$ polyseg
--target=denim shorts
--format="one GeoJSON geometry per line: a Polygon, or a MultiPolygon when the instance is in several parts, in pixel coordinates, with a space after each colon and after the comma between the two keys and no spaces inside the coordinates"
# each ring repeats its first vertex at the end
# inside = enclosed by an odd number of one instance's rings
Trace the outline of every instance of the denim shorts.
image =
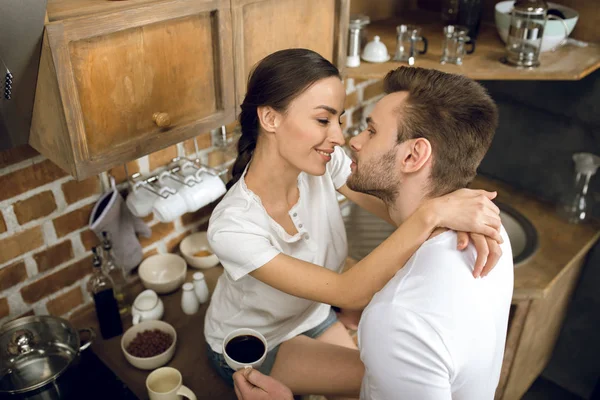
{"type": "MultiPolygon", "coordinates": [[[[211,365],[226,382],[233,388],[233,375],[235,371],[228,366],[222,353],[214,352],[211,347],[207,344],[207,352],[211,365]]],[[[333,309],[331,309],[327,317],[322,323],[311,329],[302,333],[302,334],[311,338],[316,338],[320,336],[339,319],[333,309]]],[[[279,347],[278,345],[269,351],[268,351],[264,361],[258,369],[261,373],[269,376],[274,364],[279,347]]]]}

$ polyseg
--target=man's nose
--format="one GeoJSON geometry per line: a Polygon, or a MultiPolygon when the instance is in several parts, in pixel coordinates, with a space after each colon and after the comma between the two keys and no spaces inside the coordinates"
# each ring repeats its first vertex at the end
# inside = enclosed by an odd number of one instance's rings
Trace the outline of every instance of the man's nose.
{"type": "Polygon", "coordinates": [[[359,134],[351,138],[350,142],[350,146],[353,151],[357,152],[361,150],[363,142],[363,139],[365,131],[364,131],[359,134]]]}

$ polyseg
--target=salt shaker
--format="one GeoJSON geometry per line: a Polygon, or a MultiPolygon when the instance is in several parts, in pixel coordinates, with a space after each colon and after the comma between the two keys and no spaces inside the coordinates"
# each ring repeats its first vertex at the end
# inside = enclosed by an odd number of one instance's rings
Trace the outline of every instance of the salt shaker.
{"type": "Polygon", "coordinates": [[[182,285],[183,292],[182,294],[181,305],[183,312],[188,315],[193,315],[198,311],[199,307],[199,303],[195,293],[194,292],[194,285],[189,282],[182,285]]]}
{"type": "Polygon", "coordinates": [[[203,272],[197,272],[193,274],[193,281],[194,291],[200,304],[207,303],[209,296],[209,291],[205,279],[203,272]]]}

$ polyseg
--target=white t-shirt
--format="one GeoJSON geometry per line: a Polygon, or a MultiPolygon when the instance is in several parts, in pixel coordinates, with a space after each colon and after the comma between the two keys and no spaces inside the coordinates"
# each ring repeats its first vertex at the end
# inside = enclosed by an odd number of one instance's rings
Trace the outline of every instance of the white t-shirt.
{"type": "Polygon", "coordinates": [[[465,251],[456,251],[457,237],[455,232],[447,231],[425,242],[407,263],[372,300],[363,313],[359,326],[359,346],[362,360],[365,365],[365,376],[362,383],[361,400],[492,400],[499,380],[504,351],[509,312],[513,289],[513,270],[512,253],[506,232],[502,229],[504,242],[501,246],[503,254],[496,266],[484,279],[474,279],[471,272],[477,253],[472,245],[465,251]]]}
{"type": "Polygon", "coordinates": [[[336,189],[344,185],[351,171],[350,167],[351,159],[337,146],[323,176],[313,176],[302,172],[298,177],[299,199],[289,212],[298,233],[292,236],[270,217],[263,207],[259,197],[247,188],[243,177],[231,188],[213,212],[209,222],[208,235],[210,245],[226,271],[218,281],[207,312],[205,322],[205,337],[214,352],[222,353],[222,341],[229,332],[242,327],[255,329],[263,334],[267,340],[269,350],[283,342],[315,327],[325,320],[330,310],[330,306],[290,295],[265,284],[248,274],[271,260],[280,253],[318,265],[337,272],[343,268],[347,254],[347,242],[345,228],[337,199],[336,189]]]}

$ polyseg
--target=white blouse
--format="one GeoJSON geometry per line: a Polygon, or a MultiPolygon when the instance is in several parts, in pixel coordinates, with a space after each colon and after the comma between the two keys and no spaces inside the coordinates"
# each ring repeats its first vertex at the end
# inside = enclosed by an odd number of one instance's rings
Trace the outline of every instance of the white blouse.
{"type": "Polygon", "coordinates": [[[299,200],[289,211],[298,233],[292,236],[270,217],[262,205],[260,198],[247,188],[243,176],[228,192],[213,212],[209,222],[208,235],[210,246],[221,262],[225,271],[218,281],[207,312],[205,322],[205,338],[215,353],[222,353],[222,341],[230,331],[240,328],[252,328],[262,333],[267,340],[269,350],[283,342],[315,327],[326,319],[330,309],[328,305],[286,294],[248,275],[281,253],[339,272],[343,268],[347,254],[347,242],[345,228],[337,199],[336,189],[344,185],[351,172],[349,157],[337,146],[323,176],[317,176],[301,173],[298,178],[299,200]]]}

